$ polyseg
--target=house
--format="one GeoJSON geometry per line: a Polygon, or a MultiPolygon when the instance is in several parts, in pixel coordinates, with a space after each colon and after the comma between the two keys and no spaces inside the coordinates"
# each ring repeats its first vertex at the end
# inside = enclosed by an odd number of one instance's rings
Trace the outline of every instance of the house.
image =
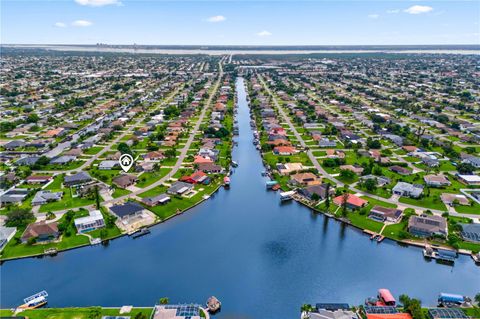
{"type": "Polygon", "coordinates": [[[0,204],[17,204],[23,202],[23,201],[27,196],[29,192],[29,190],[28,189],[18,188],[13,188],[0,195],[0,204]]]}
{"type": "Polygon", "coordinates": [[[64,165],[76,160],[76,156],[72,156],[65,155],[54,158],[50,162],[50,164],[60,165],[64,165]]]}
{"type": "Polygon", "coordinates": [[[365,316],[367,316],[367,319],[413,319],[411,315],[408,313],[403,313],[400,312],[396,313],[377,313],[369,313],[365,316]]]}
{"type": "Polygon", "coordinates": [[[469,155],[468,155],[464,157],[462,161],[463,163],[467,163],[470,164],[476,168],[480,168],[480,157],[469,155]]]}
{"type": "Polygon", "coordinates": [[[382,187],[388,184],[390,184],[391,180],[389,178],[382,176],[378,176],[370,174],[369,175],[361,176],[360,179],[362,180],[375,179],[377,182],[377,186],[382,187]]]}
{"type": "Polygon", "coordinates": [[[197,164],[198,170],[202,171],[206,173],[221,173],[223,170],[223,168],[219,165],[209,162],[205,163],[199,163],[197,164]]]}
{"type": "Polygon", "coordinates": [[[146,197],[142,199],[142,203],[143,203],[148,206],[152,207],[157,205],[160,204],[165,204],[171,200],[171,199],[168,195],[164,194],[160,194],[152,197],[146,197]]]}
{"type": "Polygon", "coordinates": [[[402,211],[400,209],[394,208],[387,208],[382,206],[376,205],[371,210],[369,214],[369,218],[383,222],[387,221],[390,222],[395,223],[399,221],[402,215],[402,211]]]}
{"type": "Polygon", "coordinates": [[[202,184],[208,184],[210,183],[210,179],[207,174],[206,174],[202,171],[197,171],[191,174],[191,175],[180,178],[180,181],[193,184],[201,183],[202,184]]]}
{"type": "Polygon", "coordinates": [[[340,170],[347,170],[351,171],[356,174],[359,175],[363,172],[364,168],[362,166],[356,165],[340,165],[340,170]]]}
{"type": "Polygon", "coordinates": [[[48,190],[41,190],[37,192],[32,200],[32,205],[34,206],[39,205],[43,205],[49,202],[57,201],[61,200],[63,196],[63,192],[52,192],[48,190]]]}
{"type": "Polygon", "coordinates": [[[281,175],[287,175],[293,172],[300,171],[304,169],[303,165],[300,163],[277,163],[276,166],[277,169],[281,175]]]}
{"type": "Polygon", "coordinates": [[[408,175],[412,174],[412,170],[411,169],[396,165],[394,165],[389,168],[391,171],[401,175],[408,175]]]}
{"type": "Polygon", "coordinates": [[[40,157],[38,156],[25,156],[27,157],[23,157],[17,160],[15,163],[18,166],[33,166],[38,161],[40,157]]]}
{"type": "Polygon", "coordinates": [[[0,226],[0,251],[4,250],[3,249],[7,244],[15,235],[17,231],[17,228],[15,227],[10,227],[0,226]]]}
{"type": "Polygon", "coordinates": [[[25,179],[26,183],[31,184],[43,184],[48,182],[52,180],[53,178],[52,176],[46,175],[31,175],[25,179]]]}
{"type": "MultiPolygon", "coordinates": [[[[326,198],[327,190],[327,184],[326,183],[322,184],[310,185],[304,188],[299,188],[298,193],[311,200],[315,193],[321,200],[322,200],[326,198]]],[[[330,187],[329,192],[330,196],[334,194],[334,190],[333,187],[330,187]]]]}
{"type": "Polygon", "coordinates": [[[40,222],[34,223],[28,225],[21,237],[21,242],[24,243],[28,242],[32,238],[34,238],[36,242],[42,242],[47,241],[54,240],[59,238],[60,234],[58,227],[58,223],[56,222],[47,223],[45,220],[40,222]]]}
{"type": "Polygon", "coordinates": [[[179,181],[178,181],[174,183],[173,183],[167,191],[168,194],[176,195],[180,195],[188,192],[192,190],[194,187],[192,184],[179,181]]]}
{"type": "Polygon", "coordinates": [[[447,206],[454,206],[457,202],[458,204],[459,205],[469,205],[469,201],[467,197],[465,195],[455,194],[445,193],[441,193],[440,197],[443,203],[447,206]]]}
{"type": "Polygon", "coordinates": [[[119,162],[114,160],[104,160],[98,164],[98,169],[101,170],[110,170],[120,166],[119,162]]]}
{"type": "Polygon", "coordinates": [[[328,138],[321,138],[318,143],[320,148],[334,147],[332,148],[336,147],[337,142],[333,140],[329,140],[328,138]]]}
{"type": "Polygon", "coordinates": [[[64,182],[63,184],[68,187],[81,185],[86,184],[92,181],[92,179],[88,173],[83,171],[73,175],[65,176],[64,178],[64,182]]]}
{"type": "Polygon", "coordinates": [[[75,226],[77,230],[79,233],[83,233],[95,230],[101,228],[105,227],[105,222],[102,213],[98,210],[92,210],[94,211],[90,211],[88,216],[77,218],[74,221],[75,226]]]}
{"type": "Polygon", "coordinates": [[[138,179],[136,175],[128,174],[122,174],[112,179],[112,183],[121,188],[125,188],[124,189],[135,184],[136,183],[138,179]]]}
{"type": "Polygon", "coordinates": [[[145,209],[143,206],[135,202],[131,201],[127,201],[126,203],[110,207],[110,211],[117,217],[121,220],[127,222],[130,220],[134,219],[134,218],[142,216],[143,212],[145,209]]]}
{"type": "Polygon", "coordinates": [[[462,238],[466,241],[477,243],[480,243],[480,224],[478,223],[473,223],[469,224],[463,223],[459,225],[463,228],[462,229],[461,234],[462,238]]]}
{"type": "Polygon", "coordinates": [[[312,319],[358,319],[358,317],[356,313],[350,310],[343,309],[331,310],[322,309],[318,309],[314,311],[309,313],[309,318],[312,319]]]}
{"type": "Polygon", "coordinates": [[[320,184],[321,180],[319,177],[314,174],[310,172],[302,172],[304,173],[299,173],[291,175],[290,178],[289,183],[299,186],[304,186],[311,185],[320,184]]]}
{"type": "Polygon", "coordinates": [[[15,150],[16,148],[20,148],[26,146],[26,144],[24,140],[12,140],[2,146],[6,149],[4,150],[10,150],[8,151],[15,150]]]}
{"type": "Polygon", "coordinates": [[[290,146],[277,146],[273,148],[273,153],[277,155],[282,155],[286,156],[294,154],[297,152],[295,148],[290,146]]]}
{"type": "MultiPolygon", "coordinates": [[[[346,204],[348,208],[353,209],[357,209],[366,206],[369,202],[365,200],[352,194],[348,194],[346,204]]],[[[344,199],[344,197],[345,196],[341,195],[334,198],[333,201],[337,206],[342,206],[344,199]]]]}
{"type": "Polygon", "coordinates": [[[198,164],[213,163],[213,160],[207,157],[205,157],[197,155],[197,156],[194,157],[194,164],[198,164]]]}
{"type": "Polygon", "coordinates": [[[415,184],[411,184],[404,182],[398,182],[394,187],[391,192],[396,195],[404,196],[414,198],[419,198],[423,191],[423,185],[415,184]]]}
{"type": "Polygon", "coordinates": [[[412,234],[416,236],[424,237],[428,237],[433,235],[437,235],[446,236],[448,233],[447,226],[447,222],[445,218],[441,216],[431,215],[422,215],[420,216],[414,215],[409,218],[408,224],[408,231],[412,234]]]}
{"type": "Polygon", "coordinates": [[[166,158],[163,152],[159,151],[153,151],[148,153],[142,156],[145,161],[160,161],[166,158]]]}
{"type": "Polygon", "coordinates": [[[458,174],[456,175],[458,179],[458,180],[467,185],[480,185],[480,176],[478,175],[464,175],[458,174]]]}
{"type": "Polygon", "coordinates": [[[451,185],[451,183],[446,176],[442,175],[425,175],[424,178],[425,183],[429,186],[434,187],[440,187],[447,186],[451,185]]]}

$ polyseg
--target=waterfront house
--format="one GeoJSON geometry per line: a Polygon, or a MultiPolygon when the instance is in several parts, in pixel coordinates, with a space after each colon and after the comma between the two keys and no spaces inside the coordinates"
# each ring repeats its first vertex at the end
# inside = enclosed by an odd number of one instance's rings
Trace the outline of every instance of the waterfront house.
{"type": "Polygon", "coordinates": [[[154,196],[150,197],[146,197],[142,199],[142,203],[143,203],[148,206],[152,207],[161,204],[165,204],[171,200],[171,199],[168,195],[164,194],[161,194],[159,195],[154,196]]]}
{"type": "Polygon", "coordinates": [[[473,223],[469,224],[463,223],[459,225],[462,227],[461,236],[465,241],[473,242],[476,243],[480,243],[480,224],[478,223],[473,223]]]}
{"type": "Polygon", "coordinates": [[[74,221],[75,226],[78,232],[81,233],[92,231],[101,228],[105,227],[105,222],[102,213],[98,210],[92,210],[94,211],[90,211],[88,216],[77,218],[74,221]]]}
{"type": "Polygon", "coordinates": [[[126,203],[110,207],[110,211],[123,222],[124,222],[128,223],[129,221],[142,216],[143,212],[145,209],[143,206],[135,202],[131,201],[127,201],[126,203]]]}
{"type": "Polygon", "coordinates": [[[277,169],[281,175],[287,175],[293,172],[300,171],[304,169],[303,165],[300,163],[277,163],[276,166],[277,169]]]}
{"type": "MultiPolygon", "coordinates": [[[[368,203],[369,202],[357,196],[352,194],[348,194],[346,204],[348,208],[352,209],[356,209],[361,208],[367,205],[368,203]]],[[[337,206],[342,206],[344,200],[343,195],[341,195],[334,198],[333,201],[337,206]]]]}
{"type": "Polygon", "coordinates": [[[441,174],[437,175],[426,175],[424,176],[424,180],[427,185],[431,187],[442,187],[451,185],[451,183],[445,175],[439,175],[441,174]]]}
{"type": "Polygon", "coordinates": [[[198,170],[200,171],[197,171],[188,176],[184,176],[180,178],[180,181],[192,184],[196,184],[199,183],[204,184],[208,184],[210,183],[210,179],[207,174],[206,174],[202,171],[198,170]]]}
{"type": "Polygon", "coordinates": [[[367,319],[413,319],[411,315],[408,313],[403,313],[397,312],[399,313],[385,313],[387,314],[381,313],[370,313],[366,314],[367,319]]]}
{"type": "Polygon", "coordinates": [[[22,243],[25,243],[32,238],[34,238],[36,242],[41,242],[53,240],[58,239],[60,233],[58,227],[58,223],[56,222],[47,223],[45,220],[40,222],[34,223],[28,225],[21,237],[22,243]]]}
{"type": "Polygon", "coordinates": [[[33,206],[39,205],[43,205],[49,202],[57,201],[61,200],[63,196],[63,192],[52,192],[49,190],[39,190],[35,195],[31,202],[33,206]]]}
{"type": "Polygon", "coordinates": [[[358,319],[358,317],[356,313],[350,310],[346,309],[327,310],[325,309],[318,309],[314,311],[309,313],[309,318],[312,319],[358,319]]]}
{"type": "MultiPolygon", "coordinates": [[[[298,189],[298,193],[307,198],[311,200],[315,193],[321,200],[322,200],[326,198],[327,190],[327,185],[328,184],[324,183],[322,184],[310,185],[303,188],[298,189]]],[[[330,187],[329,192],[330,195],[333,195],[335,191],[334,191],[333,187],[330,187]]]]}
{"type": "Polygon", "coordinates": [[[199,163],[197,164],[198,170],[202,171],[205,173],[221,173],[223,170],[223,168],[219,165],[209,162],[205,163],[199,163]]]}
{"type": "Polygon", "coordinates": [[[448,233],[447,226],[447,222],[445,218],[441,216],[433,215],[422,215],[420,216],[414,215],[409,218],[408,224],[408,231],[412,234],[416,236],[423,237],[428,237],[433,235],[446,236],[448,233]]]}
{"type": "Polygon", "coordinates": [[[7,244],[15,235],[17,231],[17,228],[15,227],[10,227],[0,226],[0,251],[4,250],[3,249],[7,244]]]}
{"type": "Polygon", "coordinates": [[[393,194],[403,196],[414,198],[419,198],[423,191],[423,185],[417,184],[411,184],[404,182],[399,182],[393,187],[392,192],[393,194]]]}
{"type": "Polygon", "coordinates": [[[428,311],[428,318],[431,319],[468,319],[472,317],[467,316],[463,310],[459,308],[429,308],[428,311]]]}
{"type": "Polygon", "coordinates": [[[402,210],[395,208],[389,208],[377,205],[371,209],[371,210],[369,214],[369,218],[379,221],[384,222],[386,221],[394,223],[398,222],[401,218],[402,214],[402,210]]]}
{"type": "Polygon", "coordinates": [[[314,174],[310,172],[301,172],[303,173],[299,173],[290,175],[290,178],[289,183],[296,186],[304,186],[311,185],[320,184],[321,180],[319,177],[314,174]]]}
{"type": "Polygon", "coordinates": [[[176,195],[180,195],[190,191],[195,187],[192,184],[183,182],[181,181],[177,181],[170,186],[167,191],[168,194],[176,195]]]}
{"type": "Polygon", "coordinates": [[[73,175],[69,175],[64,177],[64,183],[63,183],[66,187],[77,186],[83,185],[91,182],[93,180],[87,172],[82,171],[78,173],[73,175]]]}

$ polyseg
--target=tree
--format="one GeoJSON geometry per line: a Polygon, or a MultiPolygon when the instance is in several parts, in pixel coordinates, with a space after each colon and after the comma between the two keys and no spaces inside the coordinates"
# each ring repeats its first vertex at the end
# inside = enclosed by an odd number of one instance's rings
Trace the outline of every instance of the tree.
{"type": "Polygon", "coordinates": [[[126,143],[123,142],[118,144],[117,149],[121,154],[129,154],[133,156],[133,153],[130,148],[126,143]]]}
{"type": "Polygon", "coordinates": [[[147,316],[143,313],[140,312],[136,314],[134,318],[135,319],[147,319],[147,316]]]}
{"type": "Polygon", "coordinates": [[[169,303],[169,298],[167,297],[163,297],[159,299],[159,303],[163,305],[165,305],[169,303]]]}
{"type": "Polygon", "coordinates": [[[354,179],[356,175],[353,171],[345,169],[341,169],[343,170],[340,170],[340,177],[345,180],[352,180],[354,179]]]}
{"type": "Polygon", "coordinates": [[[29,224],[35,220],[34,214],[29,210],[27,209],[17,209],[13,210],[7,214],[7,218],[5,224],[8,227],[25,227],[29,224]]]}
{"type": "Polygon", "coordinates": [[[330,206],[330,183],[327,182],[326,184],[325,199],[325,205],[327,209],[328,210],[330,206]]]}
{"type": "Polygon", "coordinates": [[[480,293],[477,293],[474,298],[474,299],[478,306],[479,305],[480,307],[480,293]]]}
{"type": "Polygon", "coordinates": [[[420,300],[411,298],[408,296],[404,294],[402,294],[399,299],[402,304],[403,304],[404,308],[413,318],[414,319],[424,319],[425,317],[423,312],[421,308],[421,304],[420,300]]]}
{"type": "Polygon", "coordinates": [[[342,195],[342,216],[346,217],[347,215],[347,209],[348,201],[350,194],[346,191],[344,189],[344,193],[342,195]]]}
{"type": "Polygon", "coordinates": [[[96,208],[99,209],[100,209],[100,200],[99,189],[98,185],[95,185],[95,196],[96,208]]]}
{"type": "Polygon", "coordinates": [[[471,174],[475,169],[473,165],[469,163],[459,163],[457,167],[457,171],[461,174],[471,174]]]}
{"type": "Polygon", "coordinates": [[[365,179],[364,185],[366,189],[370,192],[372,192],[376,190],[378,182],[377,184],[377,178],[370,178],[366,180],[365,179]]]}

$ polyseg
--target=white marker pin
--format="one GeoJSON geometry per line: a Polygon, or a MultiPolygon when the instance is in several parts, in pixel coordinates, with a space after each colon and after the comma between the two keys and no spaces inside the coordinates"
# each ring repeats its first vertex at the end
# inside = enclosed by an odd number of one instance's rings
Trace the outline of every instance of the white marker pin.
{"type": "Polygon", "coordinates": [[[124,172],[128,172],[128,171],[132,166],[134,161],[132,156],[129,154],[122,154],[119,159],[119,163],[124,172]]]}

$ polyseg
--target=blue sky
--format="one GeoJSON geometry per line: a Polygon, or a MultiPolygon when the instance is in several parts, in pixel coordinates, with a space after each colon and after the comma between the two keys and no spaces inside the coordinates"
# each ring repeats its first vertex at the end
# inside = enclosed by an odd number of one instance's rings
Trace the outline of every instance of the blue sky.
{"type": "Polygon", "coordinates": [[[1,43],[58,44],[94,44],[99,42],[111,44],[165,44],[298,45],[434,44],[480,44],[480,1],[363,1],[359,0],[343,1],[312,0],[308,1],[247,1],[219,0],[215,1],[111,0],[57,0],[50,1],[0,0],[1,10],[1,43]]]}

